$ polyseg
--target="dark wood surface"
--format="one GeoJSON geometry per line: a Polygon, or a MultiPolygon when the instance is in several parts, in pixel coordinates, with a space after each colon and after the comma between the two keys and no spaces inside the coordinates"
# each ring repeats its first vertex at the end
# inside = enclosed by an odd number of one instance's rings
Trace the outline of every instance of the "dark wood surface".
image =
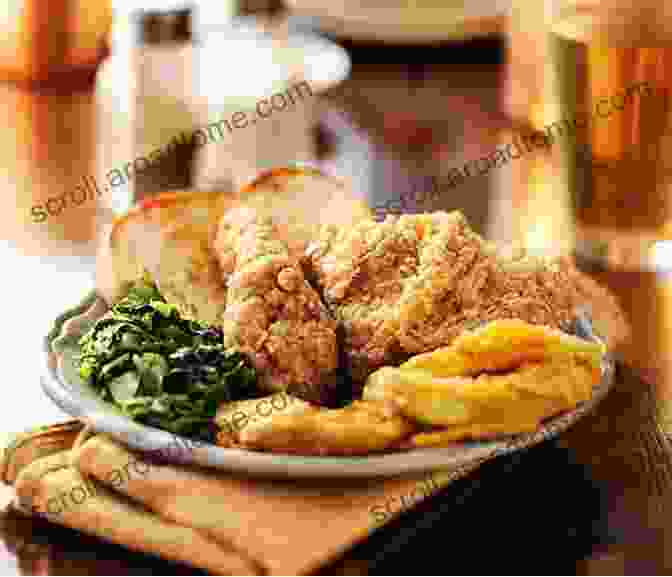
{"type": "MultiPolygon", "coordinates": [[[[523,452],[495,460],[374,535],[324,573],[352,574],[369,573],[405,574],[530,573],[540,574],[665,573],[672,571],[672,553],[668,552],[672,526],[672,450],[657,418],[661,375],[644,378],[633,369],[621,364],[614,389],[595,411],[559,438],[523,452]]],[[[325,97],[325,122],[318,132],[325,161],[364,174],[368,188],[362,192],[371,200],[383,202],[424,187],[430,178],[444,178],[447,169],[490,148],[498,125],[505,123],[500,110],[503,63],[502,43],[498,41],[479,41],[466,44],[451,44],[430,50],[423,48],[385,49],[344,43],[353,58],[352,77],[325,97]],[[361,158],[362,146],[372,154],[361,158]]],[[[134,553],[40,520],[25,518],[8,511],[0,512],[0,574],[199,574],[195,570],[134,553]]],[[[493,187],[488,178],[473,178],[468,186],[442,196],[432,208],[463,208],[478,230],[484,230],[493,187]]],[[[627,299],[634,282],[617,276],[607,282],[627,299]]],[[[25,383],[25,394],[38,404],[44,402],[37,383],[25,383]]],[[[630,298],[633,314],[647,303],[630,298]]]]}

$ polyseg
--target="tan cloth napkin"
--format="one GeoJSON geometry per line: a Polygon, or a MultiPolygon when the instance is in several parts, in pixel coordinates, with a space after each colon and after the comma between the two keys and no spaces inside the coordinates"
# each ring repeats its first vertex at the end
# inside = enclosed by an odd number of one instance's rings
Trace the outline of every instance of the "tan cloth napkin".
{"type": "Polygon", "coordinates": [[[103,435],[93,435],[78,422],[73,421],[24,435],[4,451],[0,476],[4,482],[14,486],[21,510],[43,515],[52,521],[146,553],[156,554],[170,560],[188,563],[217,574],[309,574],[333,560],[378,527],[418,503],[452,480],[467,473],[465,469],[402,478],[367,480],[275,480],[235,476],[223,471],[161,463],[135,452],[103,435]]]}

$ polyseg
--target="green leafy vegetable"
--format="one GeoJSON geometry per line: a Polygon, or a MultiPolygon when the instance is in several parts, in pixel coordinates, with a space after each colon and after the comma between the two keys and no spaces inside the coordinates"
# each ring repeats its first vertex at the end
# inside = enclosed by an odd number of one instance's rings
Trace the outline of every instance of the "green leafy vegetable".
{"type": "Polygon", "coordinates": [[[222,330],[180,317],[175,307],[165,302],[153,285],[143,284],[132,287],[127,297],[116,304],[80,339],[79,373],[105,400],[116,403],[131,419],[179,434],[212,441],[215,429],[213,419],[218,406],[222,403],[258,396],[255,371],[244,355],[224,348],[222,330]]]}

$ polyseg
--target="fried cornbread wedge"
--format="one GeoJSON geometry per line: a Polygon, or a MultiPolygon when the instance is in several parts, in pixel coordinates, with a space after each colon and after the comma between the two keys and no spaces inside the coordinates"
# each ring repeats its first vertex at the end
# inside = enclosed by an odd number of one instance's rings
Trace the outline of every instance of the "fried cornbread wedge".
{"type": "Polygon", "coordinates": [[[338,357],[335,320],[330,317],[316,292],[306,281],[299,259],[299,255],[286,240],[284,227],[278,227],[269,216],[259,216],[252,208],[242,207],[227,213],[221,222],[215,246],[228,284],[227,305],[222,324],[226,346],[235,348],[248,355],[257,370],[258,386],[266,392],[287,391],[305,399],[320,403],[327,402],[334,391],[338,357]]]}
{"type": "Polygon", "coordinates": [[[300,414],[272,414],[263,426],[245,428],[240,433],[240,445],[245,448],[279,453],[305,455],[365,455],[370,453],[383,451],[396,447],[415,430],[414,425],[400,414],[398,407],[392,403],[382,402],[356,401],[342,409],[313,408],[300,414]]]}
{"type": "Polygon", "coordinates": [[[215,423],[220,430],[217,436],[217,444],[224,447],[235,447],[240,446],[240,435],[245,430],[252,430],[265,429],[272,425],[272,419],[280,415],[298,415],[313,410],[313,405],[287,393],[283,392],[263,397],[227,403],[220,406],[215,417],[215,423]]]}
{"type": "Polygon", "coordinates": [[[418,439],[453,439],[480,435],[515,434],[535,429],[545,418],[573,408],[592,397],[593,387],[599,382],[603,345],[567,335],[548,327],[541,327],[520,321],[506,319],[492,322],[476,330],[464,333],[448,347],[415,357],[400,367],[383,367],[369,377],[363,392],[363,399],[395,402],[406,416],[426,425],[447,427],[449,432],[433,432],[418,439]]]}
{"type": "MultiPolygon", "coordinates": [[[[517,434],[532,433],[539,427],[539,423],[535,418],[525,422],[519,420],[514,424],[502,422],[498,423],[473,423],[419,433],[413,436],[410,441],[411,446],[419,448],[428,447],[444,447],[450,444],[467,440],[490,440],[505,435],[511,434],[510,431],[515,430],[517,434]]],[[[541,399],[542,403],[547,403],[547,399],[541,399]]]]}
{"type": "MultiPolygon", "coordinates": [[[[475,377],[435,377],[428,371],[408,370],[386,367],[370,375],[362,397],[366,400],[388,400],[397,403],[404,415],[426,425],[439,426],[470,425],[478,423],[506,424],[515,430],[519,421],[523,424],[532,420],[539,422],[555,413],[574,408],[578,403],[589,400],[599,375],[590,364],[569,356],[565,358],[553,358],[541,363],[526,363],[511,372],[503,374],[481,374],[475,377]],[[547,409],[554,411],[547,415],[547,409]]],[[[520,432],[511,429],[510,434],[520,432]]]]}
{"type": "Polygon", "coordinates": [[[555,354],[567,353],[587,357],[598,368],[603,354],[607,351],[605,346],[597,342],[584,340],[556,329],[540,325],[533,325],[519,319],[502,319],[490,322],[477,329],[464,332],[454,340],[451,346],[418,355],[401,365],[401,368],[420,369],[429,370],[435,377],[463,376],[474,375],[484,371],[500,371],[511,370],[526,361],[540,361],[555,354]]]}

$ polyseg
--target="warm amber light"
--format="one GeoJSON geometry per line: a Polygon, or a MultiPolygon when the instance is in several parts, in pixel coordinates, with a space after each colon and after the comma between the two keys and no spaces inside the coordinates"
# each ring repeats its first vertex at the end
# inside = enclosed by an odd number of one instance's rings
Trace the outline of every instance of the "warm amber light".
{"type": "Polygon", "coordinates": [[[3,0],[0,5],[0,69],[22,71],[26,77],[38,72],[39,67],[45,63],[50,66],[66,64],[77,65],[93,63],[99,58],[99,51],[111,28],[112,18],[111,0],[49,0],[49,4],[41,0],[3,0]],[[67,49],[67,55],[61,51],[67,49]],[[49,22],[48,26],[44,25],[45,21],[49,22]]]}

